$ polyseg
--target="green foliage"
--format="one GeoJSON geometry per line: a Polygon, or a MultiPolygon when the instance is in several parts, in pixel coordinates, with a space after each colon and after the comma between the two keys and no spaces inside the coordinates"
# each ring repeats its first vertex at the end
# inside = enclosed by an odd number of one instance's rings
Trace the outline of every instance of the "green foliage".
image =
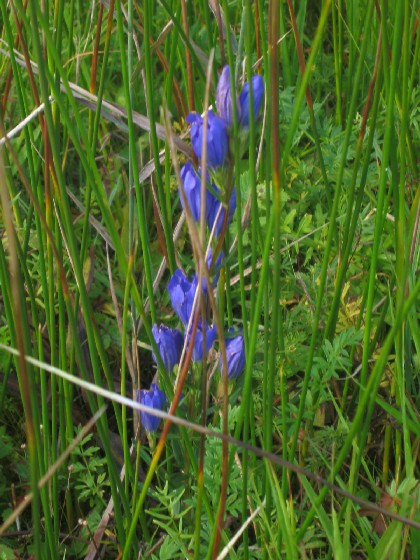
{"type": "MultiPolygon", "coordinates": [[[[0,539],[0,557],[84,558],[111,498],[114,504],[99,546],[104,557],[211,558],[219,508],[226,508],[220,549],[231,541],[258,506],[261,510],[233,545],[228,558],[420,558],[420,532],[407,524],[386,519],[387,509],[420,522],[418,442],[420,348],[419,327],[419,188],[420,116],[418,12],[414,2],[282,2],[276,13],[274,1],[162,2],[43,3],[0,0],[3,27],[0,57],[1,124],[0,207],[0,344],[21,349],[38,362],[24,362],[0,349],[0,522],[6,521],[18,501],[32,491],[32,502],[0,539]],[[239,154],[239,139],[232,138],[229,165],[243,211],[231,221],[223,246],[226,266],[221,272],[222,285],[215,295],[223,329],[233,326],[245,332],[247,371],[229,386],[226,418],[223,406],[223,387],[217,367],[220,344],[210,352],[204,383],[201,364],[188,373],[178,414],[219,434],[224,432],[273,454],[270,461],[229,444],[227,456],[219,439],[194,433],[194,426],[171,427],[164,449],[159,442],[160,432],[148,438],[138,428],[138,415],[119,403],[110,404],[93,429],[59,465],[57,461],[106,398],[75,386],[82,380],[130,397],[156,377],[169,394],[176,379],[151,365],[152,323],[177,324],[166,289],[172,270],[180,264],[190,276],[198,269],[192,231],[177,225],[181,217],[176,170],[190,158],[184,144],[173,159],[165,126],[167,108],[174,135],[189,145],[185,116],[193,107],[201,113],[206,92],[206,66],[214,53],[209,99],[214,109],[216,83],[221,66],[229,61],[240,83],[259,71],[266,84],[264,117],[249,127],[249,150],[239,154]],[[273,460],[281,457],[307,469],[307,477],[296,475],[273,460]],[[381,517],[355,503],[358,497],[382,505],[381,517]],[[43,363],[73,374],[72,381],[60,379],[42,368],[43,363]],[[337,485],[335,492],[310,476],[317,472],[337,485]],[[268,45],[273,23],[278,23],[278,49],[268,45]],[[308,74],[302,75],[298,53],[301,44],[308,74]],[[294,7],[299,38],[294,33],[290,6],[294,7]],[[24,120],[42,102],[39,117],[24,120]],[[227,476],[226,501],[223,505],[221,484],[227,476]],[[208,409],[202,410],[204,385],[207,389],[208,409]],[[4,144],[4,133],[22,127],[4,144]],[[341,497],[340,488],[354,496],[341,497]]],[[[216,320],[209,305],[205,310],[210,321],[216,320]]]]}
{"type": "Polygon", "coordinates": [[[326,399],[328,399],[328,395],[325,390],[330,384],[332,379],[346,378],[352,375],[352,367],[351,352],[361,340],[361,333],[357,333],[353,327],[347,330],[343,330],[332,342],[325,340],[322,349],[323,355],[315,358],[314,361],[311,376],[313,383],[313,391],[316,393],[323,393],[325,397],[320,397],[320,402],[313,403],[315,407],[326,399]]]}
{"type": "Polygon", "coordinates": [[[99,509],[106,505],[106,497],[109,491],[109,482],[107,478],[106,459],[99,454],[100,448],[90,444],[93,435],[89,434],[82,441],[80,445],[76,447],[72,455],[72,463],[69,468],[70,472],[70,483],[75,490],[79,504],[83,509],[83,503],[87,503],[91,509],[99,509]]]}

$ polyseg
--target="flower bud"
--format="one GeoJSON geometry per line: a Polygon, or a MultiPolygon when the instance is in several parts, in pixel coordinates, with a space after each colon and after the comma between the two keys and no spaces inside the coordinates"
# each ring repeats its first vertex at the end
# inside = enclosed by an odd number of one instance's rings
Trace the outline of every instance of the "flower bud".
{"type": "Polygon", "coordinates": [[[197,281],[195,278],[191,283],[188,279],[182,272],[183,271],[177,269],[171,278],[167,287],[173,308],[184,325],[188,324],[192,311],[195,294],[197,287],[197,281]]]}
{"type": "MultiPolygon", "coordinates": [[[[201,196],[201,182],[199,177],[196,173],[191,163],[188,163],[183,166],[180,172],[181,180],[182,180],[185,194],[193,219],[197,222],[200,218],[201,196]]],[[[179,193],[182,207],[184,208],[184,202],[180,191],[179,193]]]]}
{"type": "MultiPolygon", "coordinates": [[[[207,163],[210,168],[216,168],[222,166],[226,158],[228,150],[228,137],[225,122],[219,117],[214,114],[210,109],[208,115],[206,143],[207,145],[207,163]]],[[[202,117],[196,113],[190,113],[187,117],[187,122],[191,124],[191,129],[190,133],[193,149],[198,159],[201,160],[202,156],[203,130],[204,121],[202,117]]]]}
{"type": "MultiPolygon", "coordinates": [[[[228,127],[231,127],[233,122],[233,106],[230,79],[230,71],[229,66],[225,66],[223,69],[219,79],[216,91],[216,105],[219,115],[224,121],[228,127]]],[[[240,119],[240,106],[238,102],[236,103],[238,122],[240,119]]],[[[236,101],[238,101],[237,95],[235,94],[236,101]]]]}
{"type": "MultiPolygon", "coordinates": [[[[264,95],[264,83],[263,78],[259,75],[254,75],[251,80],[252,93],[253,99],[253,111],[254,119],[257,119],[259,115],[264,95]]],[[[248,127],[250,119],[250,97],[249,90],[250,86],[249,82],[246,82],[243,87],[239,100],[241,110],[240,125],[243,127],[248,127]]]]}
{"type": "MultiPolygon", "coordinates": [[[[242,335],[229,339],[226,339],[226,353],[228,372],[228,378],[231,380],[236,379],[242,372],[245,366],[245,353],[244,340],[242,335]]],[[[220,367],[222,372],[222,357],[220,357],[220,367]]]]}
{"type": "MultiPolygon", "coordinates": [[[[196,331],[194,342],[194,345],[192,353],[192,360],[195,362],[199,362],[203,360],[203,340],[205,334],[205,339],[206,353],[208,353],[212,346],[216,338],[216,327],[208,327],[208,325],[203,326],[199,325],[196,331]]],[[[188,340],[190,340],[192,334],[191,331],[188,335],[188,340]]]]}
{"type": "MultiPolygon", "coordinates": [[[[176,329],[172,329],[163,325],[162,324],[159,328],[155,323],[152,328],[152,333],[159,350],[163,362],[167,371],[171,372],[174,366],[178,364],[181,356],[183,345],[183,335],[176,329]]],[[[157,359],[154,353],[151,354],[156,364],[157,363],[157,359]]]]}
{"type": "MultiPolygon", "coordinates": [[[[156,384],[151,384],[150,390],[143,390],[137,391],[136,400],[141,404],[152,408],[156,410],[163,410],[166,400],[166,396],[164,392],[160,390],[156,384]]],[[[141,411],[140,413],[142,426],[149,432],[156,431],[160,423],[160,418],[149,413],[141,411]]]]}

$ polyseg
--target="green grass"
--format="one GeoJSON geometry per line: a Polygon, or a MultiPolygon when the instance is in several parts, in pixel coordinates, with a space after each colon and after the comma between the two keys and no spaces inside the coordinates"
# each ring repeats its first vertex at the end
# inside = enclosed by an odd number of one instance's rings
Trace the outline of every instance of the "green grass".
{"type": "Polygon", "coordinates": [[[420,287],[419,272],[420,56],[419,5],[415,0],[334,2],[172,0],[92,4],[74,0],[54,4],[0,0],[2,23],[0,50],[0,195],[0,558],[93,558],[96,546],[108,558],[181,558],[417,558],[420,554],[419,417],[420,397],[420,287]],[[233,118],[229,172],[222,181],[222,194],[236,185],[238,207],[223,240],[224,266],[208,310],[218,329],[217,351],[224,355],[224,334],[230,326],[244,331],[246,370],[233,384],[212,369],[219,357],[211,354],[205,368],[186,357],[178,372],[180,382],[174,387],[175,375],[152,362],[153,323],[179,326],[165,287],[179,264],[191,276],[201,265],[208,235],[183,215],[178,192],[179,168],[192,158],[186,116],[214,103],[218,76],[225,62],[232,68],[231,83],[260,72],[265,84],[264,118],[251,120],[247,145],[241,150],[238,114],[233,118]],[[140,426],[135,390],[149,387],[156,374],[172,405],[157,433],[148,436],[140,426]]]}

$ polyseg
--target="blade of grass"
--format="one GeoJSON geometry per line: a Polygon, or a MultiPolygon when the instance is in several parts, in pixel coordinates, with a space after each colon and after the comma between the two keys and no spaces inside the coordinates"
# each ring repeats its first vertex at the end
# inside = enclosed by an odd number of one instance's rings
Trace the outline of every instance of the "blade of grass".
{"type": "MultiPolygon", "coordinates": [[[[30,483],[33,495],[32,516],[32,521],[34,528],[34,549],[39,558],[44,554],[41,539],[41,531],[40,514],[41,508],[40,493],[38,489],[39,469],[39,458],[37,454],[40,447],[40,434],[36,427],[39,426],[37,410],[35,403],[34,379],[32,369],[27,363],[24,356],[29,354],[31,346],[27,328],[23,290],[23,284],[20,271],[15,237],[15,230],[10,211],[11,207],[6,182],[3,154],[4,147],[0,147],[0,196],[3,218],[7,235],[10,257],[9,263],[10,285],[10,291],[12,296],[13,312],[13,321],[16,326],[16,339],[19,359],[17,368],[22,395],[23,404],[25,415],[25,424],[28,452],[30,461],[29,465],[30,483]]],[[[49,542],[51,554],[53,552],[52,543],[49,542]]],[[[51,535],[51,531],[47,531],[47,535],[51,535]]]]}

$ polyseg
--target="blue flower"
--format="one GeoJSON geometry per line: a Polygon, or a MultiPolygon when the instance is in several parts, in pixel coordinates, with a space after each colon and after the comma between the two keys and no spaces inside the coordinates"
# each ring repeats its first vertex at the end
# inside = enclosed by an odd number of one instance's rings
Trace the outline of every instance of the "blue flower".
{"type": "MultiPolygon", "coordinates": [[[[214,114],[210,109],[208,112],[207,133],[206,139],[207,143],[207,163],[210,168],[216,168],[222,166],[226,158],[228,150],[228,136],[225,122],[219,117],[214,114]]],[[[191,132],[190,130],[192,144],[195,154],[200,161],[202,157],[203,127],[204,122],[202,117],[196,113],[190,113],[187,117],[187,122],[191,124],[191,132]]]]}
{"type": "MultiPolygon", "coordinates": [[[[233,122],[233,108],[230,78],[230,70],[229,66],[225,66],[223,69],[219,79],[216,91],[216,105],[219,115],[225,122],[228,127],[231,127],[233,122]]],[[[240,107],[237,96],[235,95],[237,101],[236,106],[238,121],[240,120],[240,107]]]]}
{"type": "MultiPolygon", "coordinates": [[[[228,378],[231,380],[236,379],[242,372],[245,366],[245,353],[244,340],[242,335],[229,339],[226,339],[226,352],[228,372],[228,378]]],[[[222,357],[220,357],[220,367],[222,372],[223,368],[222,363],[222,357]]]]}
{"type": "MultiPolygon", "coordinates": [[[[222,229],[225,214],[226,210],[223,208],[218,216],[220,207],[222,206],[222,202],[220,200],[220,191],[213,183],[212,188],[216,195],[208,189],[207,193],[206,208],[206,212],[207,222],[210,230],[212,230],[215,221],[217,220],[215,228],[215,235],[220,236],[222,229]]],[[[236,209],[236,189],[235,186],[229,203],[228,226],[236,209]]]]}
{"type": "MultiPolygon", "coordinates": [[[[174,366],[178,364],[181,356],[183,345],[183,335],[176,329],[172,329],[163,325],[162,324],[159,328],[155,323],[152,328],[152,333],[159,350],[163,362],[168,372],[172,371],[174,366]]],[[[156,354],[152,353],[153,358],[156,364],[157,362],[156,354]]]]}
{"type": "MultiPolygon", "coordinates": [[[[254,119],[257,119],[259,115],[264,95],[264,81],[260,75],[254,75],[251,80],[251,84],[253,97],[253,109],[254,119]]],[[[249,96],[250,86],[249,82],[246,82],[243,87],[239,100],[241,110],[240,125],[243,127],[248,127],[250,119],[250,107],[249,96]]]]}
{"type": "MultiPolygon", "coordinates": [[[[195,221],[199,221],[200,217],[201,197],[201,181],[194,169],[191,163],[188,163],[183,166],[180,172],[181,180],[182,180],[186,198],[192,215],[195,221]]],[[[180,198],[183,209],[184,207],[183,197],[181,195],[181,191],[179,191],[180,198]]]]}
{"type": "MultiPolygon", "coordinates": [[[[203,357],[203,342],[204,334],[202,325],[199,325],[197,329],[194,341],[194,345],[192,353],[192,360],[196,362],[202,361],[203,357]]],[[[215,341],[217,332],[215,327],[208,327],[208,325],[205,325],[204,330],[205,330],[206,344],[206,355],[213,345],[214,341],[215,341]]],[[[192,334],[190,331],[188,334],[188,340],[190,340],[192,334]]]]}
{"type": "MultiPolygon", "coordinates": [[[[156,384],[151,384],[150,390],[143,390],[137,391],[136,400],[141,404],[152,408],[156,410],[163,410],[166,402],[166,396],[164,392],[160,390],[156,384]]],[[[160,418],[149,413],[141,411],[140,413],[142,426],[149,432],[156,431],[160,423],[160,418]]]]}
{"type": "Polygon", "coordinates": [[[173,308],[184,325],[188,324],[192,311],[195,294],[197,287],[197,279],[194,277],[191,283],[187,277],[183,274],[181,270],[177,269],[171,278],[167,287],[173,308]]]}

